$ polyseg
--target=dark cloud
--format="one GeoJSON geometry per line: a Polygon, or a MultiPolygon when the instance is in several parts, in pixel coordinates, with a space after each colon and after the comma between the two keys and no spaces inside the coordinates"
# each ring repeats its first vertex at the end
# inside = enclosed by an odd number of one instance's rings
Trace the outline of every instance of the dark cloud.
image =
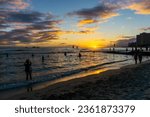
{"type": "Polygon", "coordinates": [[[8,43],[12,43],[16,41],[21,42],[19,43],[24,43],[31,42],[30,33],[29,31],[25,30],[12,30],[14,31],[7,32],[1,31],[0,39],[0,43],[1,42],[7,41],[8,43]]]}
{"type": "Polygon", "coordinates": [[[58,27],[56,25],[60,24],[62,21],[63,20],[52,20],[50,21],[44,21],[35,23],[27,27],[29,28],[26,29],[33,30],[45,30],[50,29],[48,30],[53,29],[58,27]]]}
{"type": "Polygon", "coordinates": [[[21,22],[32,23],[36,22],[41,21],[41,18],[44,17],[44,14],[37,12],[9,12],[7,17],[6,18],[7,21],[10,22],[21,22]]]}
{"type": "Polygon", "coordinates": [[[8,27],[7,25],[0,24],[0,29],[4,29],[8,27]]]}
{"type": "Polygon", "coordinates": [[[45,33],[45,34],[33,40],[35,41],[32,41],[37,43],[44,42],[48,42],[52,40],[56,40],[60,38],[56,35],[50,35],[45,33]]]}
{"type": "Polygon", "coordinates": [[[49,25],[48,23],[52,24],[52,23],[54,24],[55,22],[55,25],[57,25],[56,23],[59,23],[59,21],[55,20],[56,21],[51,20],[53,19],[53,15],[49,14],[43,13],[32,11],[28,12],[30,11],[18,12],[11,11],[7,12],[9,11],[5,11],[2,13],[0,13],[0,17],[3,17],[0,20],[0,28],[4,28],[5,31],[5,28],[4,27],[8,28],[7,27],[13,28],[15,27],[19,28],[20,27],[21,29],[25,27],[25,28],[29,26],[34,28],[38,27],[37,28],[43,27],[41,26],[46,27],[44,26],[49,25]]]}
{"type": "Polygon", "coordinates": [[[136,40],[135,36],[123,36],[125,35],[117,37],[120,39],[117,41],[116,42],[116,46],[121,47],[127,47],[129,43],[135,42],[136,40]]]}
{"type": "Polygon", "coordinates": [[[125,39],[119,40],[116,42],[116,46],[121,47],[128,47],[128,44],[131,43],[135,42],[137,40],[134,38],[130,38],[132,39],[125,39]]]}
{"type": "Polygon", "coordinates": [[[15,42],[17,42],[21,44],[25,44],[36,43],[45,42],[53,40],[59,39],[58,33],[61,31],[55,31],[52,29],[51,29],[52,31],[46,31],[38,30],[42,32],[32,32],[31,30],[23,29],[22,30],[20,29],[18,30],[13,30],[8,32],[2,31],[0,33],[0,44],[5,43],[3,42],[8,42],[7,45],[8,43],[11,44],[15,42]]]}
{"type": "Polygon", "coordinates": [[[33,11],[26,11],[22,12],[21,10],[21,12],[9,11],[4,11],[0,13],[0,18],[1,16],[0,21],[0,23],[6,24],[15,23],[13,22],[17,23],[15,22],[20,23],[31,23],[40,22],[44,20],[48,20],[52,19],[53,18],[52,15],[48,17],[50,18],[48,19],[47,16],[48,18],[47,14],[42,13],[33,11]]]}
{"type": "Polygon", "coordinates": [[[3,8],[3,10],[7,9],[8,10],[21,10],[25,9],[31,5],[29,4],[30,0],[0,0],[0,5],[1,11],[3,8]]]}
{"type": "Polygon", "coordinates": [[[56,20],[55,16],[50,13],[43,13],[30,10],[25,10],[31,5],[27,2],[30,0],[0,0],[0,45],[7,45],[12,44],[10,45],[19,44],[25,44],[36,43],[45,42],[58,39],[59,38],[58,33],[55,32],[56,29],[58,29],[58,24],[59,24],[63,21],[61,20],[56,20]],[[50,31],[51,31],[51,33],[47,32],[50,31]]]}
{"type": "Polygon", "coordinates": [[[55,30],[59,27],[56,26],[63,21],[61,20],[51,20],[49,21],[42,21],[33,23],[25,28],[23,29],[14,29],[10,31],[1,31],[0,34],[0,44],[13,44],[17,42],[18,45],[18,43],[22,44],[25,44],[45,42],[58,39],[59,37],[59,32],[61,32],[61,30],[55,30]],[[7,42],[9,43],[6,43],[7,42]]]}
{"type": "Polygon", "coordinates": [[[135,37],[136,36],[118,36],[118,38],[123,39],[131,39],[135,37]]]}
{"type": "Polygon", "coordinates": [[[105,4],[101,4],[95,7],[86,9],[82,9],[78,11],[75,11],[71,13],[68,14],[71,15],[76,15],[82,18],[88,19],[103,18],[108,18],[119,15],[116,13],[116,11],[118,8],[118,6],[114,5],[109,5],[109,6],[105,4]]]}

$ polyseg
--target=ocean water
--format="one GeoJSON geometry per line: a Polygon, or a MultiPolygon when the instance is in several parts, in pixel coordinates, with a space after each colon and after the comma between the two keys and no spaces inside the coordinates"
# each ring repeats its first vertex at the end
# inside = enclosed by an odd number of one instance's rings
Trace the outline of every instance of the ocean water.
{"type": "Polygon", "coordinates": [[[26,86],[38,83],[50,81],[79,74],[82,74],[90,71],[107,68],[118,68],[122,66],[130,64],[134,64],[133,58],[132,56],[124,55],[118,55],[102,53],[101,52],[85,51],[85,50],[81,52],[82,57],[80,59],[78,56],[80,49],[68,47],[38,48],[25,48],[21,47],[23,48],[0,48],[0,90],[3,90],[13,88],[26,86]],[[31,59],[32,65],[32,71],[33,80],[31,81],[26,81],[26,78],[24,68],[24,63],[27,58],[31,59]],[[45,59],[43,63],[42,58],[42,57],[43,55],[45,59]],[[67,52],[67,56],[64,55],[64,52],[67,52]],[[8,57],[6,56],[8,53],[8,57]],[[34,54],[34,56],[31,55],[34,54]]]}

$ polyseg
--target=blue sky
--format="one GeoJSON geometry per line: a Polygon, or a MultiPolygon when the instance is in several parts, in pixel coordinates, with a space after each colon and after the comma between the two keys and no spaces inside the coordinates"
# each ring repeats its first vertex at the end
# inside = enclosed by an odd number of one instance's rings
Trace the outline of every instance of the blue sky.
{"type": "Polygon", "coordinates": [[[32,0],[33,11],[34,10],[36,10],[44,12],[51,12],[56,14],[57,15],[65,15],[63,14],[70,12],[68,11],[72,11],[80,9],[85,7],[86,8],[91,7],[97,5],[99,0],[32,0]]]}
{"type": "Polygon", "coordinates": [[[23,46],[57,46],[68,45],[76,45],[86,47],[103,47],[110,43],[110,41],[116,41],[122,39],[130,39],[134,37],[138,34],[142,32],[150,32],[150,0],[10,0],[12,1],[4,0],[0,0],[0,45],[23,46]],[[128,36],[130,38],[123,38],[128,36]]]}

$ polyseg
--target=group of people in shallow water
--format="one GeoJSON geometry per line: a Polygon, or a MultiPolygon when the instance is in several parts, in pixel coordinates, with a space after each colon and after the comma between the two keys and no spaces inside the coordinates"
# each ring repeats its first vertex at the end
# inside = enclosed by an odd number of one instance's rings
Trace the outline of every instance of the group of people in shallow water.
{"type": "Polygon", "coordinates": [[[135,64],[137,64],[138,62],[139,59],[139,63],[143,63],[142,62],[142,57],[143,59],[142,54],[142,50],[137,50],[134,52],[134,56],[135,64]]]}
{"type": "MultiPolygon", "coordinates": [[[[32,80],[32,66],[31,68],[32,64],[31,61],[28,59],[26,59],[25,64],[24,62],[26,76],[26,80],[32,80]]],[[[42,61],[43,63],[45,59],[43,55],[42,57],[42,61]]],[[[79,52],[78,57],[81,58],[81,53],[80,54],[79,52]]],[[[67,56],[67,53],[65,51],[64,55],[67,56]]],[[[34,54],[32,54],[32,57],[34,57],[34,54]]],[[[48,55],[48,57],[49,57],[49,56],[48,55]]]]}

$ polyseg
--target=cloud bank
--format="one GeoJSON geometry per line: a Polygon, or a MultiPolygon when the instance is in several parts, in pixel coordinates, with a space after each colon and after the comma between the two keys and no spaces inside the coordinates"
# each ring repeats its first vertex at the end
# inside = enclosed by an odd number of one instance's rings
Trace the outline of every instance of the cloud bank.
{"type": "Polygon", "coordinates": [[[86,8],[68,13],[68,15],[73,16],[77,16],[81,19],[83,19],[79,21],[79,24],[83,23],[81,24],[85,25],[95,23],[103,19],[109,19],[113,17],[115,17],[121,15],[117,12],[120,10],[129,9],[129,10],[133,10],[135,14],[149,15],[150,13],[150,1],[148,0],[101,0],[99,4],[96,6],[92,8],[86,8]]]}
{"type": "Polygon", "coordinates": [[[51,41],[51,40],[55,40],[59,38],[58,33],[55,32],[56,29],[58,29],[58,25],[63,21],[61,20],[55,19],[55,16],[49,13],[41,13],[36,11],[28,10],[27,10],[30,6],[30,0],[0,0],[0,45],[15,45],[30,44],[35,43],[33,44],[47,43],[51,41]]]}

